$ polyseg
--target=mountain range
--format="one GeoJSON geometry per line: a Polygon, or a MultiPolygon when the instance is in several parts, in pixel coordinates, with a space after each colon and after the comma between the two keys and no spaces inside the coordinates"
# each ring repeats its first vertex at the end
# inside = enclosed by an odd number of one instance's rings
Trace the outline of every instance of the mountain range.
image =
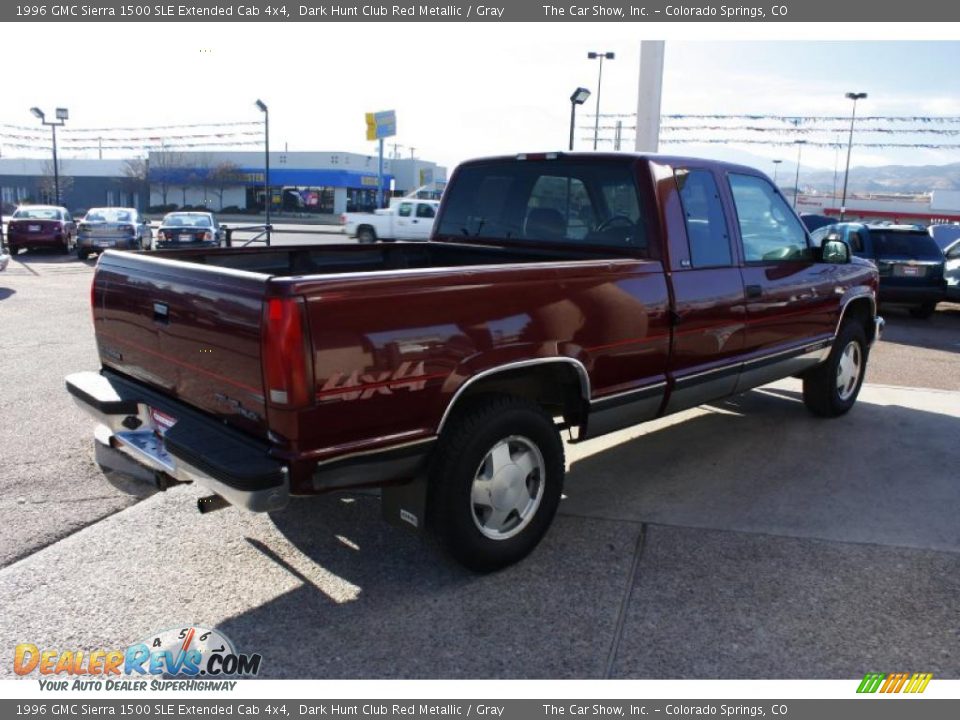
{"type": "MultiPolygon", "coordinates": [[[[960,162],[941,165],[893,165],[869,167],[856,166],[849,169],[848,193],[927,193],[933,190],[960,190],[960,162]]],[[[690,144],[682,148],[682,154],[688,154],[756,167],[769,175],[774,173],[771,159],[745,151],[733,146],[690,144]]],[[[835,175],[832,169],[805,169],[802,165],[800,173],[800,189],[829,193],[834,189],[835,175]]],[[[778,185],[792,188],[797,164],[784,161],[778,168],[778,185]]],[[[836,176],[837,193],[841,190],[843,179],[842,165],[836,176]]],[[[666,145],[663,151],[669,153],[675,149],[666,145]]]]}

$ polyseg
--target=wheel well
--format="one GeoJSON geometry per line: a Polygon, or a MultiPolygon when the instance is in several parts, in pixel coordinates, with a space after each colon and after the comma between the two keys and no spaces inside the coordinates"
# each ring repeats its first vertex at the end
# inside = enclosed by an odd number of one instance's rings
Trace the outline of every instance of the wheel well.
{"type": "Polygon", "coordinates": [[[843,314],[843,322],[859,322],[863,327],[868,343],[874,341],[875,331],[875,325],[873,321],[873,304],[871,298],[867,297],[862,297],[851,300],[847,305],[843,314]]]}
{"type": "Polygon", "coordinates": [[[472,382],[459,394],[455,396],[441,423],[441,431],[447,418],[479,396],[494,394],[505,394],[527,399],[539,405],[553,417],[562,417],[566,427],[579,426],[586,420],[588,404],[585,395],[588,391],[580,374],[570,362],[550,362],[532,366],[500,371],[472,382]]]}
{"type": "Polygon", "coordinates": [[[375,229],[372,225],[368,224],[360,224],[357,228],[357,234],[364,230],[369,230],[375,238],[377,234],[375,229]]]}

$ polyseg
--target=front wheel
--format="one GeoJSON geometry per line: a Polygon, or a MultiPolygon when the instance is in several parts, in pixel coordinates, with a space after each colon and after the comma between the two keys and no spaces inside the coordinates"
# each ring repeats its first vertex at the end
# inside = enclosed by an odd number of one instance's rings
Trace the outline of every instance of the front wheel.
{"type": "Polygon", "coordinates": [[[803,379],[803,397],[805,405],[813,414],[823,417],[836,417],[848,412],[855,402],[862,386],[867,364],[868,350],[864,328],[856,322],[848,322],[843,325],[825,362],[808,372],[803,379]]]}
{"type": "Polygon", "coordinates": [[[929,319],[935,312],[937,304],[936,302],[927,302],[916,306],[909,308],[909,312],[912,317],[920,319],[929,319]]]}
{"type": "Polygon", "coordinates": [[[430,521],[443,546],[460,563],[471,569],[483,572],[499,569],[519,561],[533,550],[547,531],[559,504],[565,471],[563,445],[552,419],[537,405],[521,398],[503,395],[491,395],[473,401],[454,417],[441,438],[430,472],[430,521]]]}

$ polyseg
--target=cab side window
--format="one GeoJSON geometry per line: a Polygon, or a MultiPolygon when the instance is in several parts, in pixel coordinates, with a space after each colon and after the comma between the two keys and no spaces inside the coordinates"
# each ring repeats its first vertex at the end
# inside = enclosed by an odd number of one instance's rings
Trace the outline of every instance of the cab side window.
{"type": "Polygon", "coordinates": [[[758,176],[735,174],[729,174],[729,182],[737,214],[746,262],[760,262],[810,260],[811,256],[805,228],[770,182],[758,176]]]}
{"type": "Polygon", "coordinates": [[[417,203],[416,216],[418,218],[425,218],[427,219],[435,217],[435,212],[433,206],[429,204],[423,203],[417,203]]]}
{"type": "Polygon", "coordinates": [[[403,217],[410,217],[412,212],[413,207],[413,203],[401,203],[398,212],[398,216],[403,217]]]}
{"type": "Polygon", "coordinates": [[[693,268],[728,266],[733,264],[727,225],[716,182],[712,173],[706,170],[696,170],[678,169],[674,174],[680,194],[689,245],[691,264],[693,268]]]}

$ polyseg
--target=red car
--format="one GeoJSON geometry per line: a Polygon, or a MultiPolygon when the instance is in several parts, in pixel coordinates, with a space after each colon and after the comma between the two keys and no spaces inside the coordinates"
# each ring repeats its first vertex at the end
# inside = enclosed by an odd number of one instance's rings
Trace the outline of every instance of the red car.
{"type": "Polygon", "coordinates": [[[7,244],[11,254],[15,256],[20,249],[55,249],[68,254],[75,249],[77,228],[69,212],[64,207],[35,205],[18,207],[8,222],[7,244]]]}
{"type": "Polygon", "coordinates": [[[446,191],[429,243],[174,250],[167,253],[104,253],[92,287],[93,323],[102,370],[68,376],[67,389],[97,423],[95,448],[100,465],[136,475],[161,486],[194,481],[215,493],[200,504],[202,512],[232,504],[254,511],[278,511],[293,498],[364,486],[383,486],[383,511],[394,523],[433,530],[452,554],[469,567],[488,571],[521,559],[545,534],[560,501],[565,469],[562,433],[576,442],[719,399],[792,375],[803,377],[803,401],[816,416],[836,417],[852,409],[883,322],[876,314],[877,268],[852,254],[842,238],[815,244],[792,208],[766,176],[751,168],[688,158],[643,155],[550,153],[474,161],[460,165],[446,191]]]}

